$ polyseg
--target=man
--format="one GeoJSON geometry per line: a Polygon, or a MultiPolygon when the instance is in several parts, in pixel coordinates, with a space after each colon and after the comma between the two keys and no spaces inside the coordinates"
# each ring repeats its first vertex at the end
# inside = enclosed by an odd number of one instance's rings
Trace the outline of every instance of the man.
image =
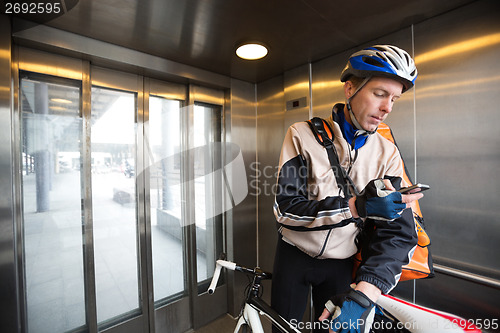
{"type": "MultiPolygon", "coordinates": [[[[417,73],[413,60],[405,51],[391,45],[378,45],[352,54],[341,76],[347,103],[334,105],[331,117],[325,120],[327,130],[333,133],[333,145],[341,167],[345,170],[351,188],[342,190],[337,181],[331,162],[325,149],[306,122],[296,123],[288,129],[282,148],[274,213],[279,226],[279,236],[274,267],[271,305],[286,319],[297,323],[301,321],[307,302],[308,291],[311,285],[315,317],[322,321],[333,315],[332,329],[341,332],[344,328],[362,331],[369,329],[374,310],[374,303],[382,293],[388,293],[398,282],[402,266],[408,263],[417,242],[417,236],[410,206],[412,202],[421,198],[422,194],[403,195],[395,190],[408,186],[403,179],[404,169],[401,156],[396,146],[376,132],[379,124],[385,120],[397,99],[414,85],[417,73]],[[358,237],[361,230],[365,230],[363,260],[355,276],[356,289],[348,290],[352,280],[353,255],[358,251],[358,237]],[[332,295],[337,295],[328,304],[324,311],[325,304],[332,295]]],[[[324,323],[315,321],[312,325],[316,333],[328,330],[324,323]]]]}

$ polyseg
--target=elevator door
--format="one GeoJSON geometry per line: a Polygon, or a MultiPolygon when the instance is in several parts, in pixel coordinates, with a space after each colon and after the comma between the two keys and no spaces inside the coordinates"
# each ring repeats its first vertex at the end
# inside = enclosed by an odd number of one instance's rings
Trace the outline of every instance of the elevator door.
{"type": "Polygon", "coordinates": [[[63,332],[86,325],[86,311],[83,267],[84,263],[82,231],[81,158],[80,142],[82,129],[82,122],[80,116],[80,82],[22,74],[20,82],[21,136],[22,186],[23,222],[24,292],[27,332],[63,332]]]}
{"type": "Polygon", "coordinates": [[[134,75],[88,66],[82,80],[58,77],[58,73],[69,73],[57,69],[47,75],[21,69],[19,84],[19,152],[22,170],[18,186],[22,194],[19,211],[23,274],[21,280],[25,308],[23,315],[26,332],[183,332],[201,325],[226,312],[225,292],[207,300],[206,288],[213,272],[216,258],[223,249],[223,212],[218,194],[222,179],[214,170],[221,167],[223,155],[220,149],[213,149],[223,141],[223,99],[214,104],[193,100],[186,86],[165,83],[134,75]]]}
{"type": "Polygon", "coordinates": [[[91,158],[92,210],[95,277],[97,314],[97,322],[102,325],[116,317],[141,313],[139,280],[138,221],[136,179],[135,174],[137,170],[136,155],[136,93],[93,86],[91,92],[92,99],[91,118],[91,158]]]}
{"type": "MultiPolygon", "coordinates": [[[[222,157],[220,146],[222,139],[222,99],[217,100],[219,104],[206,104],[195,102],[186,89],[170,84],[153,80],[147,80],[145,86],[147,91],[145,101],[148,111],[144,119],[145,127],[144,151],[146,186],[149,190],[149,196],[146,200],[146,215],[151,225],[155,321],[155,328],[157,332],[169,331],[180,332],[197,327],[225,313],[227,308],[226,299],[212,298],[218,303],[204,304],[199,298],[205,298],[209,280],[215,268],[215,261],[223,248],[223,215],[220,208],[220,196],[215,193],[220,186],[221,180],[213,170],[222,163],[222,157]]],[[[221,93],[211,92],[216,95],[221,93]]]]}

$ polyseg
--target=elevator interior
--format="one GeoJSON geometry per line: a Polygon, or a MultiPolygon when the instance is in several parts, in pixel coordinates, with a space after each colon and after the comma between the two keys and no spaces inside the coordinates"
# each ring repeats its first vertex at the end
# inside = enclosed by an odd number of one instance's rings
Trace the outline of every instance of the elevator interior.
{"type": "Polygon", "coordinates": [[[2,300],[1,326],[12,332],[62,331],[163,331],[182,332],[199,328],[223,314],[237,315],[246,281],[228,273],[215,297],[209,298],[202,292],[218,252],[227,251],[229,258],[250,267],[257,265],[272,271],[276,231],[272,209],[276,167],[284,134],[289,124],[316,116],[327,117],[333,104],[343,100],[338,77],[348,56],[356,49],[378,43],[395,44],[413,53],[420,74],[414,90],[402,98],[388,119],[413,179],[432,185],[421,203],[436,265],[435,279],[400,283],[394,294],[419,303],[476,320],[495,319],[500,311],[500,262],[496,256],[500,239],[500,211],[497,203],[500,135],[495,123],[500,91],[500,4],[495,0],[418,1],[353,4],[328,1],[260,1],[233,3],[222,1],[81,1],[66,1],[66,14],[34,25],[22,17],[0,16],[1,80],[0,114],[2,127],[1,184],[2,193],[0,222],[3,265],[0,273],[2,300]],[[233,190],[243,174],[229,173],[229,184],[220,181],[228,175],[211,172],[232,161],[238,161],[241,155],[246,183],[240,198],[215,200],[221,183],[233,190]],[[269,55],[260,61],[246,62],[234,56],[235,45],[244,40],[258,40],[269,46],[269,55]],[[51,108],[54,98],[73,102],[62,111],[51,108]],[[158,185],[156,175],[168,170],[170,186],[158,185]],[[57,149],[43,155],[40,143],[50,141],[57,149]],[[209,160],[219,165],[199,165],[195,162],[209,160]]]}

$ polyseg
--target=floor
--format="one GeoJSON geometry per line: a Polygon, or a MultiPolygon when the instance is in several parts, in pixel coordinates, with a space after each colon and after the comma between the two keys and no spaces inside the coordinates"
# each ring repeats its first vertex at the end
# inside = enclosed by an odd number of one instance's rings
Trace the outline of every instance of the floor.
{"type": "MultiPolygon", "coordinates": [[[[229,333],[233,332],[237,324],[237,320],[228,314],[220,317],[214,321],[203,327],[192,332],[199,333],[229,333]]],[[[263,328],[265,333],[270,333],[272,330],[270,322],[263,317],[261,317],[262,321],[263,328]]]]}
{"type": "MultiPolygon", "coordinates": [[[[37,213],[35,182],[34,175],[24,176],[24,219],[23,223],[25,282],[28,325],[28,332],[45,333],[65,332],[85,324],[84,259],[83,250],[80,176],[78,172],[57,175],[53,180],[50,192],[49,210],[37,213]]],[[[136,211],[134,205],[121,204],[113,200],[113,193],[106,184],[117,181],[124,186],[133,181],[122,174],[94,175],[93,192],[99,194],[94,197],[93,213],[94,259],[98,322],[106,320],[129,311],[134,311],[139,308],[136,211]]],[[[152,224],[153,268],[155,300],[180,292],[184,287],[183,257],[181,241],[152,224]]],[[[198,265],[206,265],[204,258],[198,257],[198,265]]],[[[206,272],[205,267],[199,267],[199,272],[206,272]]],[[[214,323],[214,325],[228,324],[223,321],[214,323]]]]}
{"type": "Polygon", "coordinates": [[[228,314],[225,315],[220,317],[214,321],[205,326],[194,331],[192,332],[201,333],[218,333],[233,332],[235,328],[237,321],[232,317],[228,314]]]}

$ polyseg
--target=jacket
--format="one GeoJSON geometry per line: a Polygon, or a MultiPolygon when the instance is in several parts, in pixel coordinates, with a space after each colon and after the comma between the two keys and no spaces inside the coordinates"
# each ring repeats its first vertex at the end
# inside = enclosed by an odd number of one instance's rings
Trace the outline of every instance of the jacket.
{"type": "MultiPolygon", "coordinates": [[[[329,160],[324,147],[318,143],[307,122],[298,122],[289,127],[283,143],[279,164],[278,183],[273,211],[283,240],[297,247],[312,257],[320,259],[332,258],[337,259],[349,258],[358,251],[357,236],[363,226],[367,232],[363,233],[367,245],[363,250],[363,260],[354,282],[365,281],[378,287],[383,293],[387,293],[395,287],[401,274],[401,267],[409,262],[417,243],[417,234],[410,207],[405,209],[399,218],[393,221],[367,220],[362,223],[352,217],[348,204],[348,200],[338,186],[329,160]]],[[[394,144],[377,133],[370,135],[362,147],[354,150],[343,136],[337,112],[343,112],[344,104],[338,104],[333,107],[332,116],[325,120],[333,131],[335,148],[341,165],[348,173],[358,190],[362,190],[372,179],[383,178],[390,179],[396,188],[408,186],[403,180],[404,168],[399,150],[394,144]]]]}

